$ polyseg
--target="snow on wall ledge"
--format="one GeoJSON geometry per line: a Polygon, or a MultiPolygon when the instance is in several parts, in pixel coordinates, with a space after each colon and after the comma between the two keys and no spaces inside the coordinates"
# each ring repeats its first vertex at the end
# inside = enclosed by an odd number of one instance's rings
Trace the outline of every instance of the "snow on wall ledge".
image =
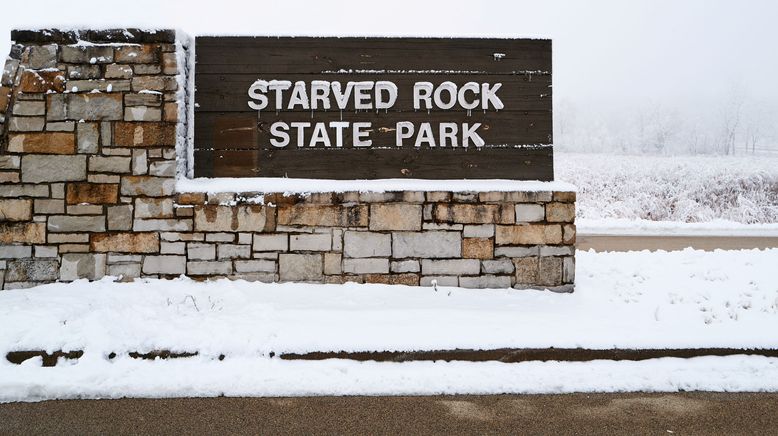
{"type": "Polygon", "coordinates": [[[189,39],[174,31],[129,29],[68,31],[46,30],[12,32],[14,44],[3,71],[0,106],[0,287],[5,289],[26,287],[59,280],[98,279],[109,274],[126,280],[138,277],[169,277],[184,274],[199,278],[226,277],[260,281],[361,282],[501,288],[514,287],[572,291],[574,281],[575,187],[559,182],[383,180],[371,181],[185,179],[190,107],[187,95],[192,50],[189,39]]]}

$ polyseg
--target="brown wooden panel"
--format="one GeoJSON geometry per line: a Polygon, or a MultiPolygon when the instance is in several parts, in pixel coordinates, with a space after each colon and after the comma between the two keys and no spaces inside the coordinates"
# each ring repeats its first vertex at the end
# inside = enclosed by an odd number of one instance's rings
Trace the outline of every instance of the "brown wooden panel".
{"type": "MultiPolygon", "coordinates": [[[[393,82],[398,88],[397,100],[390,111],[413,112],[413,86],[415,82],[422,81],[431,82],[436,86],[445,81],[452,81],[460,86],[468,82],[503,84],[496,94],[504,104],[506,111],[543,110],[550,112],[552,101],[551,76],[546,74],[501,75],[497,76],[477,75],[462,75],[384,74],[348,74],[329,74],[317,76],[317,80],[338,81],[343,85],[348,81],[375,81],[384,80],[393,82]]],[[[232,111],[239,112],[249,110],[247,90],[259,78],[266,80],[279,79],[288,80],[292,82],[303,81],[309,86],[310,76],[292,74],[275,76],[248,74],[205,74],[197,73],[196,112],[232,111]]],[[[284,91],[283,107],[287,108],[291,91],[284,91]]],[[[270,94],[272,98],[268,112],[275,112],[274,94],[270,94]]],[[[350,99],[346,110],[353,110],[353,100],[350,99]]],[[[331,106],[337,110],[335,99],[331,97],[331,106]]],[[[453,109],[444,112],[463,110],[456,104],[453,109]]],[[[469,91],[466,96],[470,101],[474,96],[469,91]]],[[[293,111],[306,111],[298,106],[293,111]]],[[[431,111],[444,111],[434,107],[431,111]]]]}
{"type": "Polygon", "coordinates": [[[551,72],[551,40],[534,39],[423,38],[329,38],[307,37],[208,37],[196,37],[196,60],[198,73],[287,73],[318,74],[329,71],[350,70],[427,70],[449,72],[487,72],[491,74],[508,74],[529,71],[551,72]]]}
{"type": "MultiPolygon", "coordinates": [[[[527,111],[523,113],[485,112],[474,111],[470,117],[453,119],[452,114],[443,112],[388,113],[362,112],[346,114],[343,118],[353,122],[372,122],[372,130],[370,136],[374,147],[394,147],[396,140],[394,130],[398,121],[410,121],[416,126],[423,122],[433,123],[433,129],[441,122],[455,122],[481,123],[478,133],[488,145],[523,145],[510,142],[519,136],[531,145],[543,145],[552,143],[552,139],[549,135],[552,129],[551,120],[546,111],[527,111]],[[503,125],[511,128],[492,128],[503,125]]],[[[341,120],[340,112],[315,112],[312,118],[310,113],[269,112],[258,116],[256,112],[228,113],[199,113],[195,125],[196,149],[243,149],[270,148],[270,126],[277,121],[290,122],[295,121],[328,123],[341,120]]],[[[288,149],[297,148],[297,136],[295,130],[290,130],[291,141],[288,149]]],[[[344,148],[352,148],[352,138],[349,132],[344,137],[344,148]]],[[[304,144],[308,145],[312,129],[306,129],[304,144]]],[[[404,141],[404,144],[413,146],[413,138],[404,141]]],[[[331,135],[334,145],[334,131],[328,129],[331,135]]]]}
{"type": "Polygon", "coordinates": [[[339,179],[414,178],[431,179],[481,179],[485,178],[535,180],[553,180],[553,160],[551,147],[517,149],[485,148],[420,150],[416,149],[339,149],[334,151],[322,149],[302,149],[295,153],[285,153],[281,150],[195,150],[195,177],[285,177],[339,179]]]}
{"type": "MultiPolygon", "coordinates": [[[[549,180],[553,178],[552,148],[539,146],[552,144],[551,43],[546,40],[499,39],[387,38],[335,38],[199,37],[196,41],[195,171],[197,176],[242,177],[307,177],[340,179],[402,177],[433,178],[496,178],[549,180]],[[387,111],[321,110],[276,110],[271,102],[270,109],[257,112],[248,108],[248,89],[257,79],[299,81],[327,80],[340,82],[389,80],[399,88],[397,102],[387,111]],[[420,80],[437,84],[449,80],[461,86],[468,82],[503,84],[497,94],[506,106],[501,110],[465,110],[456,106],[449,110],[414,110],[412,106],[413,85],[420,80]],[[344,136],[343,147],[307,147],[312,131],[309,127],[302,147],[298,147],[295,128],[290,130],[291,141],[287,147],[279,149],[270,146],[270,126],[276,122],[370,122],[371,148],[353,148],[350,131],[344,136]],[[398,121],[410,121],[418,130],[421,123],[430,123],[436,132],[440,122],[482,124],[477,133],[487,142],[483,148],[414,147],[412,137],[400,148],[395,146],[395,128],[398,121]]],[[[328,129],[334,146],[334,129],[328,129]]]]}

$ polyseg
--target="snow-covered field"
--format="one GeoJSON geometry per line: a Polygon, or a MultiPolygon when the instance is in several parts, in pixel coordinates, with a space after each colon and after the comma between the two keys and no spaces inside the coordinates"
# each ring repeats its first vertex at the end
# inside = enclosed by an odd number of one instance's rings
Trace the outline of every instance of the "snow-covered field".
{"type": "Polygon", "coordinates": [[[203,283],[182,279],[171,281],[148,280],[125,284],[112,282],[57,284],[0,293],[0,355],[17,350],[84,350],[83,358],[43,369],[37,357],[20,366],[0,359],[0,401],[82,396],[91,397],[205,395],[401,394],[709,389],[714,390],[778,390],[778,359],[738,356],[725,358],[663,359],[642,362],[538,363],[509,364],[452,362],[380,363],[331,360],[316,362],[285,361],[270,357],[270,353],[325,351],[484,349],[505,347],[664,348],[730,347],[741,348],[778,348],[778,281],[773,273],[778,262],[778,250],[601,253],[578,252],[577,290],[572,294],[519,290],[474,290],[373,285],[264,284],[222,280],[203,283]],[[154,362],[130,359],[128,351],[145,352],[157,349],[200,353],[198,357],[154,362]],[[113,351],[119,356],[111,360],[105,357],[113,351]]]}
{"type": "Polygon", "coordinates": [[[578,185],[577,217],[589,220],[616,219],[667,221],[687,223],[711,222],[716,220],[747,224],[762,223],[778,223],[778,158],[763,157],[691,156],[632,156],[608,154],[557,153],[555,155],[555,179],[578,185]]]}

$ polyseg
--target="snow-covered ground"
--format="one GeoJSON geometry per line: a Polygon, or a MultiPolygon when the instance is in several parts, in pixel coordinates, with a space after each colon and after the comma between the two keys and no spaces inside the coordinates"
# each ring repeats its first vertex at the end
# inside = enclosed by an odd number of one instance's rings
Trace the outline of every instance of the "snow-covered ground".
{"type": "Polygon", "coordinates": [[[269,353],[324,351],[487,349],[506,347],[663,348],[729,347],[742,348],[777,348],[778,336],[778,282],[774,271],[778,261],[778,249],[767,250],[600,253],[578,251],[577,290],[572,295],[523,290],[474,290],[373,285],[264,284],[222,280],[202,283],[181,279],[171,281],[147,280],[126,284],[109,282],[57,284],[0,293],[0,355],[16,350],[84,350],[80,360],[42,369],[39,357],[19,366],[0,359],[0,400],[85,396],[255,395],[465,393],[707,389],[712,390],[778,390],[778,359],[754,357],[663,359],[642,362],[538,363],[517,364],[452,362],[384,363],[329,360],[318,362],[280,361],[269,353]],[[156,350],[200,352],[199,357],[153,362],[130,359],[126,352],[156,350]],[[119,355],[111,361],[105,357],[112,351],[119,355]]]}
{"type": "Polygon", "coordinates": [[[619,219],[695,223],[718,221],[718,226],[733,227],[725,221],[744,224],[767,223],[778,223],[778,159],[769,157],[685,156],[636,156],[605,154],[577,154],[556,152],[555,157],[555,178],[578,186],[577,217],[588,220],[619,219]]]}

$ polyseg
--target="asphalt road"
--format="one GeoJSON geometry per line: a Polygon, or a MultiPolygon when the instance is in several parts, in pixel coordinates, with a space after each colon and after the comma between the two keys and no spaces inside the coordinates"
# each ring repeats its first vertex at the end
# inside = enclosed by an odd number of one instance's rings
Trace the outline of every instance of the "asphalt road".
{"type": "Polygon", "coordinates": [[[592,249],[598,252],[606,251],[663,250],[667,251],[680,250],[689,247],[702,250],[711,251],[717,249],[732,250],[757,248],[761,249],[778,247],[778,237],[738,236],[652,236],[626,235],[588,235],[579,233],[576,242],[576,249],[585,251],[592,249]]]}
{"type": "Polygon", "coordinates": [[[778,434],[778,394],[731,394],[711,393],[637,394],[516,395],[421,397],[354,397],[146,399],[54,401],[35,403],[0,404],[0,434],[18,435],[41,434],[275,434],[493,434],[657,434],[778,434]]]}

